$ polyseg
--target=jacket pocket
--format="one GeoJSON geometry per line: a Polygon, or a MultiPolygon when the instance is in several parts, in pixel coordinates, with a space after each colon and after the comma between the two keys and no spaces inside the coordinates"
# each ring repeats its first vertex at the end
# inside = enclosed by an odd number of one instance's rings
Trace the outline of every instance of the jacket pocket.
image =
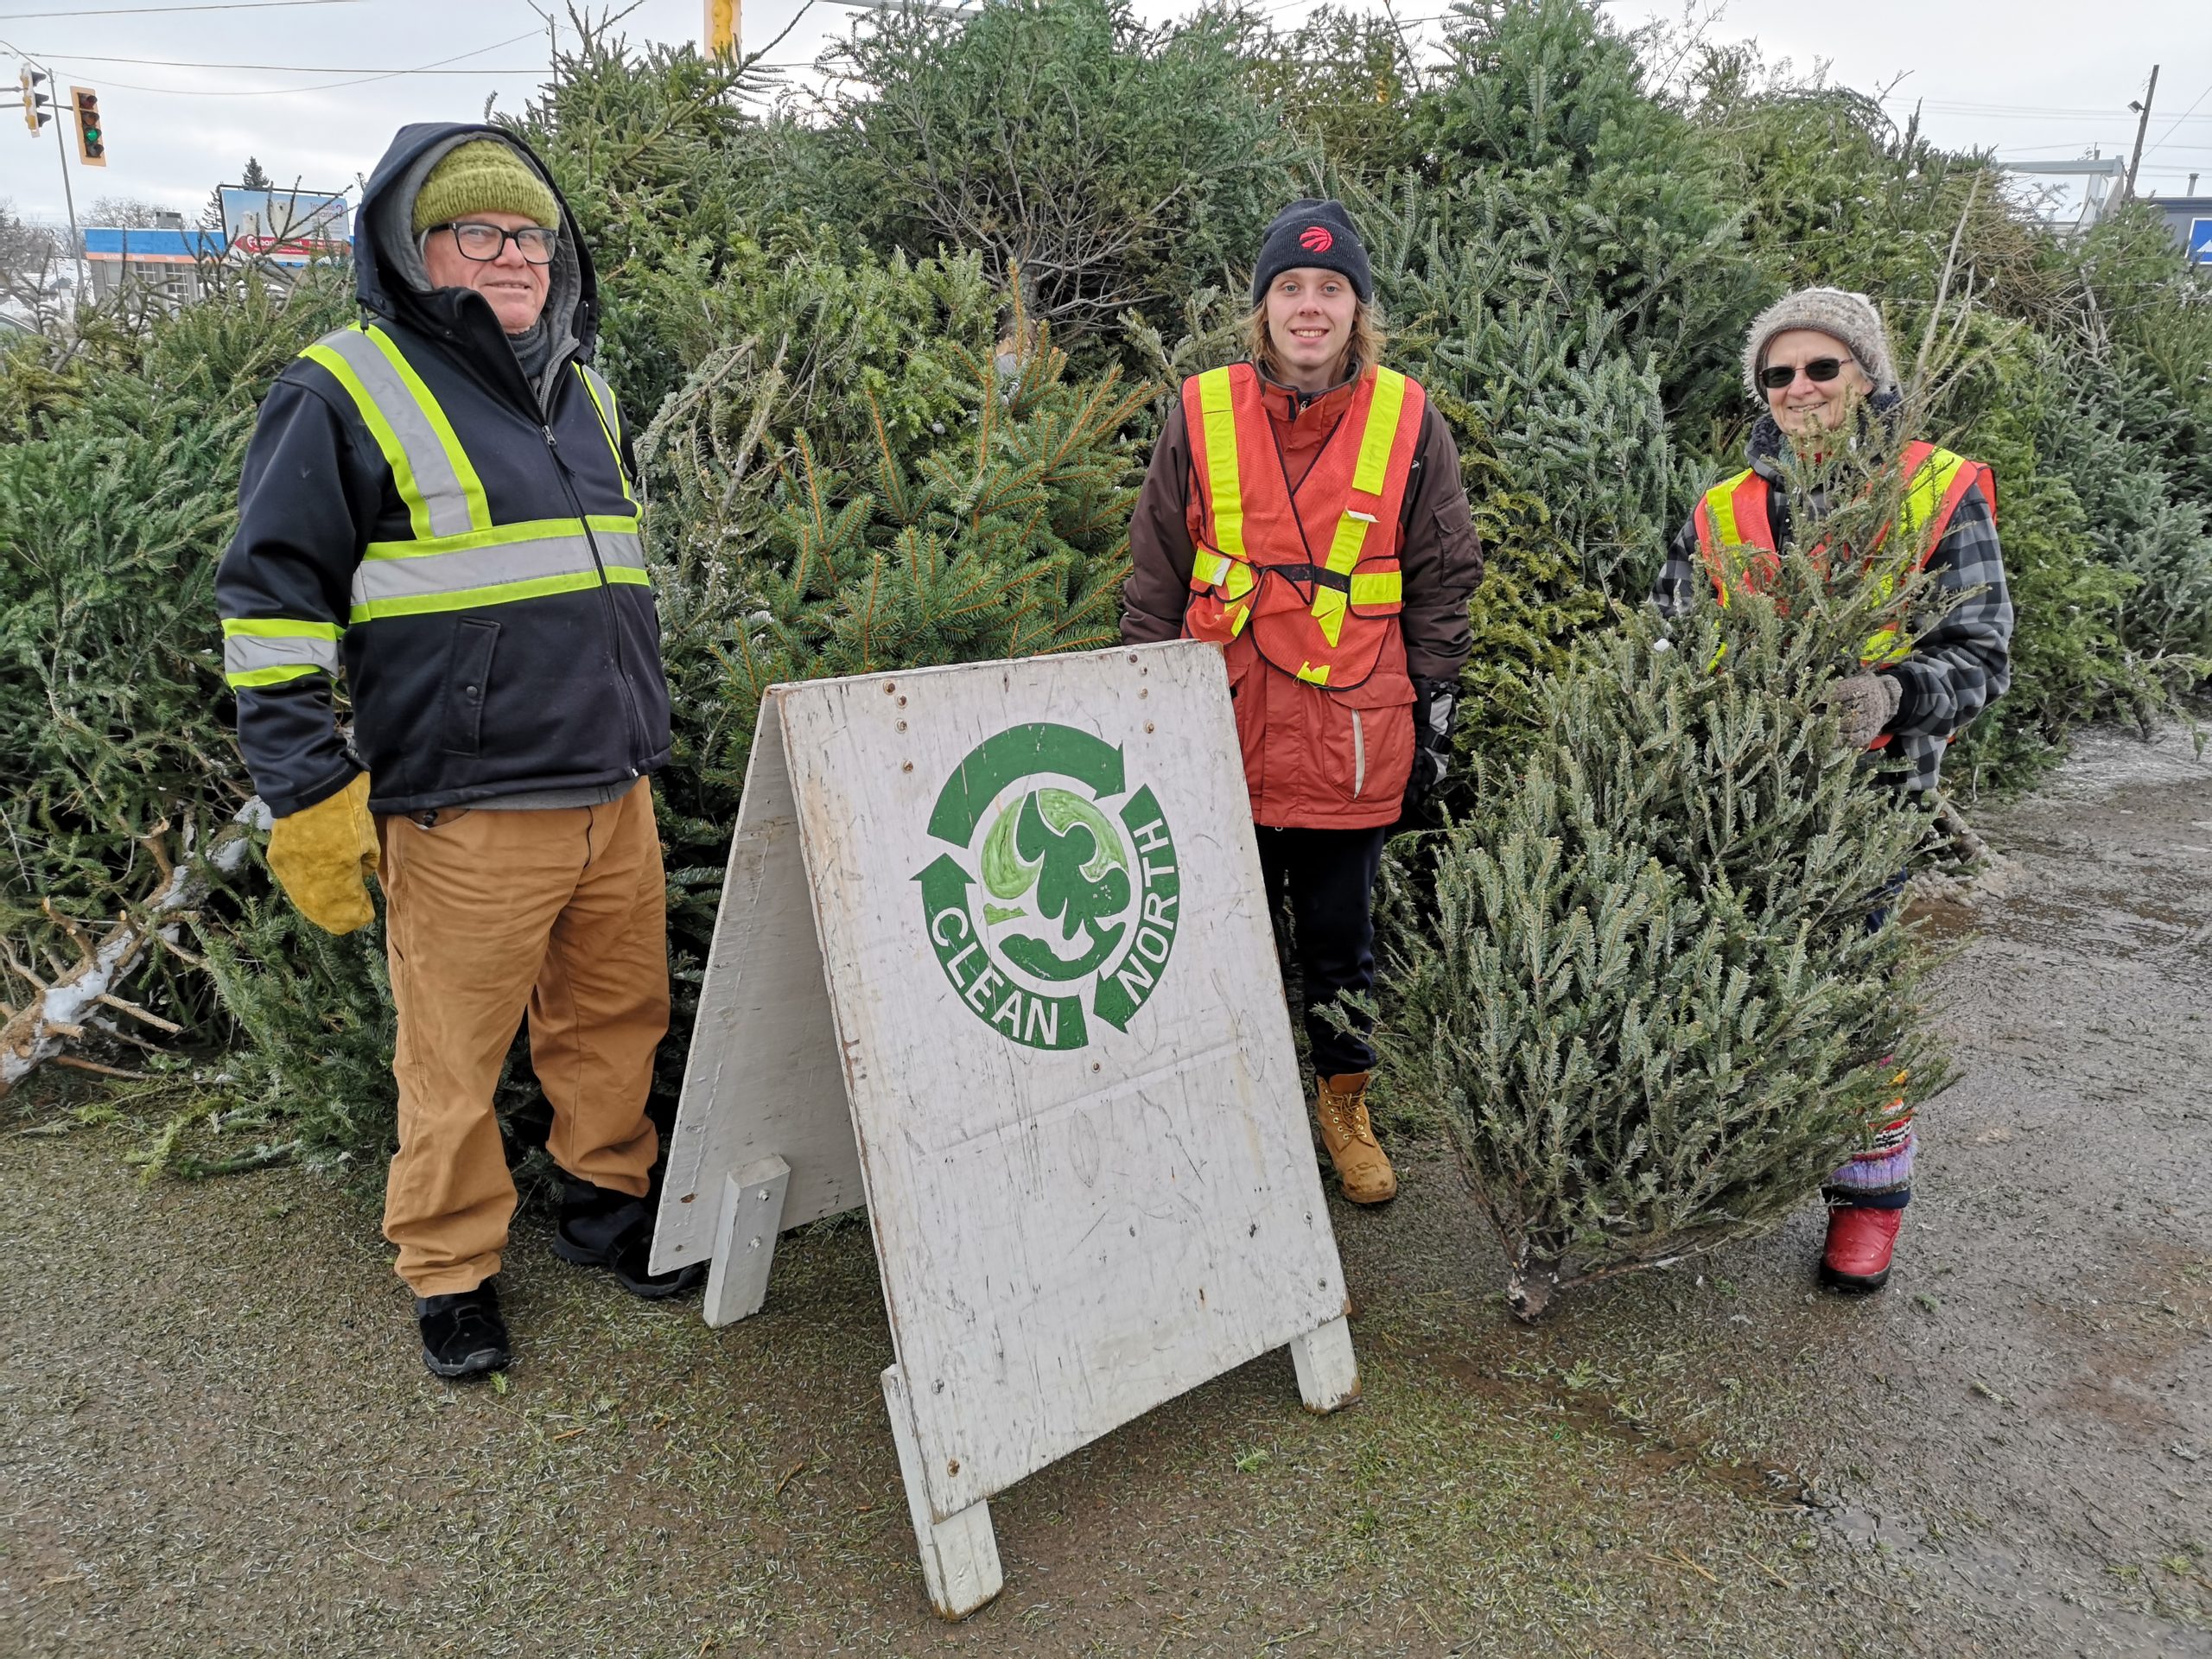
{"type": "Polygon", "coordinates": [[[1412,686],[1401,674],[1379,671],[1361,684],[1337,693],[1319,692],[1317,698],[1321,741],[1317,747],[1323,804],[1368,806],[1390,804],[1402,798],[1412,764],[1412,686]]]}
{"type": "Polygon", "coordinates": [[[446,753],[473,755],[480,752],[481,725],[495,647],[501,624],[483,618],[463,618],[457,622],[449,645],[443,686],[442,747],[446,753]]]}

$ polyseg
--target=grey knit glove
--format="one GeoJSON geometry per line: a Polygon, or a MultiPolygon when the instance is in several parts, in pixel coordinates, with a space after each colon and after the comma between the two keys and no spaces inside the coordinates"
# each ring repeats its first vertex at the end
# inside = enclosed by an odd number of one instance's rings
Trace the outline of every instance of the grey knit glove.
{"type": "Polygon", "coordinates": [[[1864,672],[1834,683],[1822,695],[1821,701],[1836,713],[1845,744],[1855,749],[1869,747],[1884,732],[1901,705],[1901,689],[1893,677],[1864,672]]]}

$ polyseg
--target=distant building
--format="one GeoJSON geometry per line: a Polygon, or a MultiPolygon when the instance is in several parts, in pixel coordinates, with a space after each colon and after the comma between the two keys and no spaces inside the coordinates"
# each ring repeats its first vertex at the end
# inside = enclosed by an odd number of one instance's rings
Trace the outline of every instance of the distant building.
{"type": "Polygon", "coordinates": [[[180,217],[175,226],[150,228],[86,228],[82,232],[94,298],[104,302],[126,289],[179,306],[204,296],[213,266],[220,262],[226,251],[222,237],[198,230],[184,230],[180,217]]]}
{"type": "Polygon", "coordinates": [[[187,227],[181,213],[163,213],[151,228],[86,227],[82,233],[94,300],[104,302],[128,289],[175,308],[206,297],[224,266],[251,263],[273,275],[283,275],[320,260],[349,257],[343,196],[251,190],[226,186],[219,193],[226,225],[223,232],[187,227]]]}

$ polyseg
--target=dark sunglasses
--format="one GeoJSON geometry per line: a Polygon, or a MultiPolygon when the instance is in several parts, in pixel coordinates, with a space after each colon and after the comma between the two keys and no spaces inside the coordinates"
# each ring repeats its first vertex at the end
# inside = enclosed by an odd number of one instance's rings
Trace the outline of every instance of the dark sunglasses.
{"type": "MultiPolygon", "coordinates": [[[[1801,366],[1807,378],[1815,383],[1824,384],[1836,379],[1845,364],[1856,361],[1849,357],[1824,357],[1810,360],[1801,366]]],[[[1800,371],[1794,366],[1770,366],[1760,370],[1758,376],[1759,384],[1768,391],[1782,390],[1792,384],[1800,371]]]]}

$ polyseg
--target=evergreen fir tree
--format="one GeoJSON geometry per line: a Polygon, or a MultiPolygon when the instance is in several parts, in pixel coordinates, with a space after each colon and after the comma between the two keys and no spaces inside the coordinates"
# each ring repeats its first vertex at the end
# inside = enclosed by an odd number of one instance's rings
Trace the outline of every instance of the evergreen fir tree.
{"type": "Polygon", "coordinates": [[[1486,770],[1474,814],[1441,836],[1418,904],[1399,878],[1389,1000],[1377,1042],[1392,1088],[1440,1109],[1465,1170],[1506,1246],[1510,1305],[1533,1319],[1560,1287],[1681,1257],[1775,1224],[1889,1116],[1895,1098],[1924,1099],[1944,1075],[1915,1003],[1924,961],[1897,912],[1896,888],[1924,822],[1840,742],[1820,698],[1837,676],[1858,671],[1863,641],[1929,599],[1891,549],[1867,565],[1828,550],[1873,546],[1902,495],[1894,458],[1870,475],[1853,454],[1792,480],[1846,503],[1820,528],[1827,547],[1792,549],[1770,594],[1745,594],[1669,627],[1650,613],[1624,617],[1618,632],[1589,636],[1540,696],[1543,734],[1522,771],[1486,770]]]}

